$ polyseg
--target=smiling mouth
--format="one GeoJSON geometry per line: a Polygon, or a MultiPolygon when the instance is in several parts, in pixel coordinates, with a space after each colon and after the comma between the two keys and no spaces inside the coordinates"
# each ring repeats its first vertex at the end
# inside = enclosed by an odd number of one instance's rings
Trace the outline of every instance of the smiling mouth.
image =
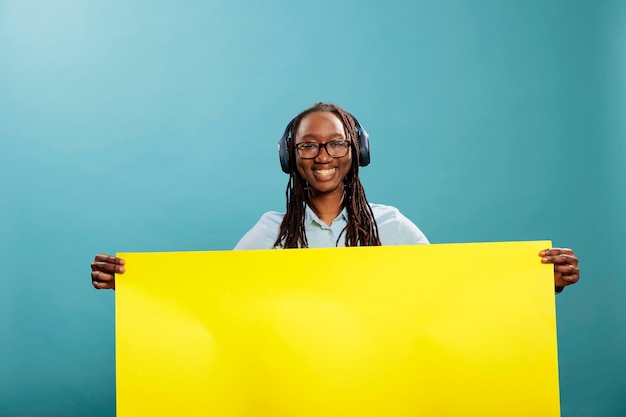
{"type": "Polygon", "coordinates": [[[330,168],[332,169],[318,170],[313,170],[314,173],[318,175],[323,175],[321,176],[329,175],[333,174],[336,170],[336,168],[330,168]]]}

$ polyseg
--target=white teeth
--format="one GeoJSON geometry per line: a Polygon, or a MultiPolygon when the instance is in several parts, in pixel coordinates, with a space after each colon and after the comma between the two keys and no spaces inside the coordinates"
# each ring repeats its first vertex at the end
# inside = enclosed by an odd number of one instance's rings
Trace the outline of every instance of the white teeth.
{"type": "Polygon", "coordinates": [[[336,169],[334,168],[330,169],[322,170],[314,170],[315,173],[319,175],[329,175],[335,172],[336,169]]]}

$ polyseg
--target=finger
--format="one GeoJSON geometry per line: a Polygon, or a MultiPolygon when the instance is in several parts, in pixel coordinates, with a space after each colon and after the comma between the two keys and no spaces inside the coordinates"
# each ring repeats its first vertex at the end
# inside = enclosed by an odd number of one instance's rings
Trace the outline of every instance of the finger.
{"type": "Polygon", "coordinates": [[[116,273],[123,274],[125,271],[125,267],[120,265],[111,263],[103,262],[92,262],[91,267],[92,271],[100,271],[114,274],[116,273]]]}
{"type": "Polygon", "coordinates": [[[558,279],[556,275],[555,276],[555,285],[558,286],[568,286],[576,283],[579,281],[580,277],[577,273],[572,275],[561,275],[558,279]]]}
{"type": "Polygon", "coordinates": [[[109,274],[99,271],[92,271],[91,275],[92,281],[103,282],[110,282],[114,280],[115,276],[111,274],[109,274]]]}
{"type": "Polygon", "coordinates": [[[92,281],[92,285],[97,289],[115,289],[115,283],[114,281],[110,282],[106,282],[92,281]]]}
{"type": "Polygon", "coordinates": [[[578,267],[573,265],[554,265],[554,280],[556,286],[565,286],[573,284],[579,281],[580,277],[580,271],[578,267]]]}
{"type": "Polygon", "coordinates": [[[562,254],[560,255],[550,256],[546,256],[542,257],[542,263],[565,264],[578,265],[578,259],[576,256],[567,254],[562,254]]]}
{"type": "Polygon", "coordinates": [[[551,256],[563,254],[574,255],[574,253],[572,249],[568,248],[551,248],[540,251],[539,256],[551,256]]]}
{"type": "Polygon", "coordinates": [[[555,287],[565,287],[571,284],[571,283],[565,281],[561,278],[557,279],[555,279],[555,287]]]}
{"type": "Polygon", "coordinates": [[[95,262],[102,262],[115,264],[120,265],[125,265],[125,261],[124,259],[113,256],[111,256],[107,254],[97,254],[94,259],[95,262]]]}
{"type": "Polygon", "coordinates": [[[554,269],[555,273],[558,272],[563,274],[564,275],[568,275],[579,274],[579,269],[577,266],[569,264],[561,265],[554,264],[554,269]]]}
{"type": "Polygon", "coordinates": [[[92,281],[92,285],[97,289],[110,289],[115,288],[115,281],[114,276],[98,271],[93,271],[91,274],[92,281]]]}
{"type": "Polygon", "coordinates": [[[581,276],[577,273],[573,273],[575,274],[568,275],[564,275],[563,278],[564,281],[569,282],[569,284],[573,284],[579,281],[580,277],[581,276]]]}

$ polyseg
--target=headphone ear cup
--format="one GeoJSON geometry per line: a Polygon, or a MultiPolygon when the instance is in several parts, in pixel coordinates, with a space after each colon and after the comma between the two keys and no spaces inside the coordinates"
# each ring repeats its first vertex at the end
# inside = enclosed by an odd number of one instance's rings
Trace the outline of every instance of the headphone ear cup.
{"type": "Polygon", "coordinates": [[[295,119],[293,119],[287,126],[283,134],[278,143],[278,147],[279,159],[281,166],[283,172],[289,174],[290,172],[290,167],[288,151],[287,146],[287,140],[290,134],[290,130],[293,123],[295,119]]]}
{"type": "Polygon", "coordinates": [[[370,161],[369,135],[359,124],[359,141],[360,161],[359,165],[363,167],[369,165],[370,161]]]}
{"type": "Polygon", "coordinates": [[[288,174],[289,172],[289,163],[287,150],[286,139],[284,136],[278,141],[278,146],[279,158],[281,166],[283,172],[288,174]]]}
{"type": "Polygon", "coordinates": [[[355,126],[358,132],[359,148],[359,166],[365,166],[369,165],[370,161],[369,133],[364,129],[361,125],[357,119],[351,114],[350,114],[355,124],[355,126]]]}

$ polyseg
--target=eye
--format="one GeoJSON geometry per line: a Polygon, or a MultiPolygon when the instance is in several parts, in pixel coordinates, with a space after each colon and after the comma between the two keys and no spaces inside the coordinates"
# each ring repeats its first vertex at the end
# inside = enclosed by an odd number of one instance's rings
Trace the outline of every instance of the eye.
{"type": "Polygon", "coordinates": [[[300,150],[308,151],[309,150],[317,150],[319,146],[319,144],[314,142],[305,142],[297,145],[300,150]]]}
{"type": "Polygon", "coordinates": [[[327,146],[328,146],[332,149],[340,149],[346,147],[347,143],[348,142],[344,141],[335,140],[333,141],[328,142],[327,146]]]}

